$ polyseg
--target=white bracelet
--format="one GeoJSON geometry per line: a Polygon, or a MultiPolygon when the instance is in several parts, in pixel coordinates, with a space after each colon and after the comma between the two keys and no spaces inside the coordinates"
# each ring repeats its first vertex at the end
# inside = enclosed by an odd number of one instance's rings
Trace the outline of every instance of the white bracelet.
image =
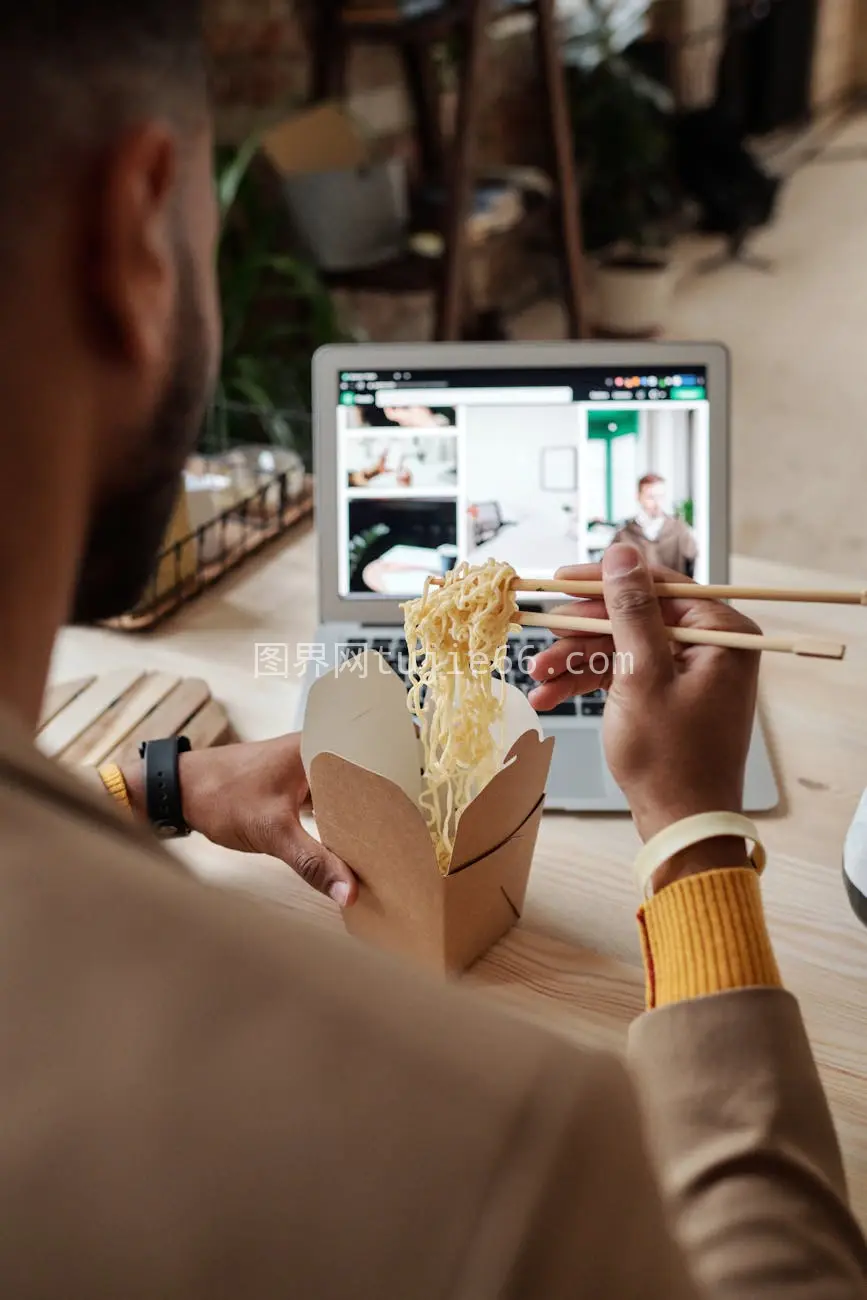
{"type": "Polygon", "coordinates": [[[762,873],[766,865],[767,855],[755,824],[743,815],[730,812],[709,812],[688,817],[665,828],[656,835],[640,850],[635,862],[635,875],[642,897],[648,897],[648,888],[656,871],[673,857],[696,844],[709,839],[731,837],[749,840],[754,845],[751,857],[752,864],[758,874],[762,873]]]}

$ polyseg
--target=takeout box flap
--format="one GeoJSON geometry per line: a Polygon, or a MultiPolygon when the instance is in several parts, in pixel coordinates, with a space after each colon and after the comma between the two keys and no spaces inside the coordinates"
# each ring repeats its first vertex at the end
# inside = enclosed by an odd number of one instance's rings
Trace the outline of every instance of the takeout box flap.
{"type": "Polygon", "coordinates": [[[544,803],[541,797],[530,815],[508,840],[482,858],[444,877],[445,911],[443,970],[454,973],[465,970],[509,932],[522,915],[544,803]]]}
{"type": "Polygon", "coordinates": [[[319,678],[310,687],[305,713],[301,744],[302,762],[309,781],[313,763],[319,753],[330,753],[368,770],[393,783],[417,806],[421,794],[423,755],[420,741],[407,706],[406,690],[402,681],[378,652],[366,651],[319,678]]]}
{"type": "Polygon", "coordinates": [[[333,753],[319,753],[312,761],[309,776],[314,813],[322,842],[348,864],[360,879],[359,900],[343,914],[347,930],[381,947],[421,957],[434,966],[440,965],[444,941],[444,896],[432,840],[420,810],[394,783],[333,753]]]}
{"type": "Polygon", "coordinates": [[[499,679],[493,679],[493,695],[503,698],[504,710],[502,719],[492,725],[492,734],[497,743],[503,740],[503,751],[507,756],[519,739],[529,732],[533,732],[541,738],[543,731],[538,715],[520,689],[499,679]]]}
{"type": "Polygon", "coordinates": [[[510,838],[525,822],[544,795],[554,748],[554,739],[541,740],[537,730],[526,732],[517,739],[506,756],[505,765],[463,812],[459,820],[450,867],[452,873],[473,862],[510,838]]]}

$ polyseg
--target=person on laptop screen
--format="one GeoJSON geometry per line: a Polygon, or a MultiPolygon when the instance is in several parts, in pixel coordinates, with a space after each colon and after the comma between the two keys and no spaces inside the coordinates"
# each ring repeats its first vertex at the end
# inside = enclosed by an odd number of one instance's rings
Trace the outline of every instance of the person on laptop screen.
{"type": "Polygon", "coordinates": [[[647,473],[638,482],[638,512],[615,535],[614,542],[628,542],[638,547],[649,565],[669,568],[690,577],[694,576],[697,547],[695,536],[686,523],[666,512],[667,485],[665,479],[656,473],[647,473]]]}

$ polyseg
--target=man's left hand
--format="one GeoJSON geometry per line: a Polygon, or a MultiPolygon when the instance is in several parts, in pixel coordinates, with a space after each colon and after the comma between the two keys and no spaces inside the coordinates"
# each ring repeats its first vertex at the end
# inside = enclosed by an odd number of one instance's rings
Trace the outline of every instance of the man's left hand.
{"type": "MultiPolygon", "coordinates": [[[[289,735],[268,741],[235,744],[189,752],[178,757],[183,813],[190,828],[225,848],[278,857],[294,869],[307,883],[345,908],[357,898],[358,882],[349,867],[305,831],[300,820],[301,810],[310,793],[300,755],[300,735],[289,735]]],[[[123,771],[134,812],[146,815],[141,767],[123,771]]]]}

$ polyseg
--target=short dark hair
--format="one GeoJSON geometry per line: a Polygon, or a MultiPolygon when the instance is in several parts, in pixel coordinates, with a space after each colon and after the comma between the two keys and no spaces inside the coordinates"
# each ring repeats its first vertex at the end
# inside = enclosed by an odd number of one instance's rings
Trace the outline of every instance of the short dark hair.
{"type": "Polygon", "coordinates": [[[0,38],[0,219],[28,200],[27,181],[46,176],[70,150],[94,145],[136,118],[154,114],[181,122],[193,107],[201,118],[202,101],[207,102],[207,69],[202,26],[202,0],[22,0],[4,13],[0,38]]]}
{"type": "Polygon", "coordinates": [[[664,477],[654,472],[650,472],[642,476],[638,482],[638,489],[639,493],[646,487],[666,483],[664,477]]]}

